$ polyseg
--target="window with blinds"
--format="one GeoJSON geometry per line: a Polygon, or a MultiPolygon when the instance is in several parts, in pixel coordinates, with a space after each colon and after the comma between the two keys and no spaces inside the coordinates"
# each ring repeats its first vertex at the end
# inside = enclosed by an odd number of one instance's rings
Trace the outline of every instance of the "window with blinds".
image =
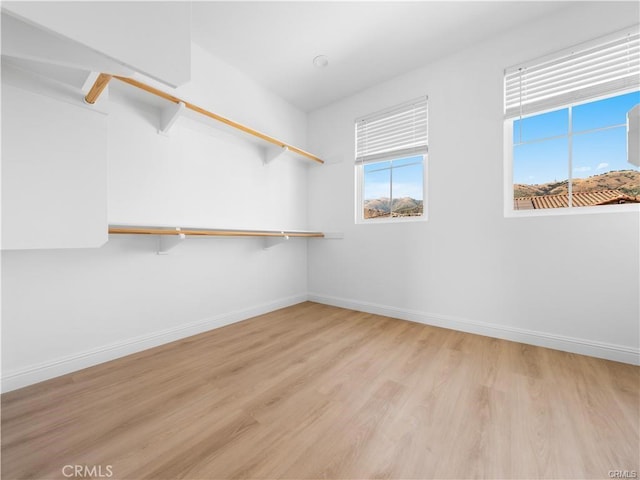
{"type": "Polygon", "coordinates": [[[617,34],[605,41],[601,40],[595,44],[591,43],[576,47],[548,58],[530,62],[508,69],[505,73],[505,115],[511,117],[552,108],[638,87],[640,83],[640,34],[636,31],[617,34]]]}
{"type": "Polygon", "coordinates": [[[358,182],[356,216],[356,222],[426,219],[424,201],[426,163],[425,162],[428,146],[427,119],[427,96],[357,119],[355,123],[356,137],[356,166],[358,182]]]}
{"type": "Polygon", "coordinates": [[[504,78],[504,102],[506,133],[506,163],[505,214],[573,213],[579,206],[583,211],[596,210],[627,209],[631,205],[640,203],[640,172],[637,159],[633,157],[635,150],[635,120],[640,102],[640,35],[636,27],[556,54],[507,69],[504,78]]]}
{"type": "Polygon", "coordinates": [[[395,107],[360,118],[356,122],[356,161],[362,163],[413,155],[426,154],[428,145],[427,126],[427,97],[421,97],[414,100],[395,107]]]}

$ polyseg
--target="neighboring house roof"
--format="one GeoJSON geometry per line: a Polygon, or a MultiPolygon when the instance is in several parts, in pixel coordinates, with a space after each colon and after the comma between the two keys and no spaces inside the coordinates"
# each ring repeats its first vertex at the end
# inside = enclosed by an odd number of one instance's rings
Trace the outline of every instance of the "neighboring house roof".
{"type": "MultiPolygon", "coordinates": [[[[590,206],[629,203],[640,203],[640,198],[628,195],[618,190],[605,190],[594,192],[576,192],[572,194],[572,206],[590,206]]],[[[568,194],[562,194],[558,195],[553,195],[524,197],[514,198],[514,210],[521,210],[556,208],[568,207],[568,194]]]]}

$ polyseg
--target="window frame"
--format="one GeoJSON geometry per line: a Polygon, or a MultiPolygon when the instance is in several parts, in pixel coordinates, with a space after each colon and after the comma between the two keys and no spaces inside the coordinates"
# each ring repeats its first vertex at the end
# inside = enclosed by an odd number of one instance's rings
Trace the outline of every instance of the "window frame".
{"type": "Polygon", "coordinates": [[[357,118],[354,122],[354,137],[355,179],[354,192],[355,213],[354,220],[356,224],[401,223],[424,221],[428,220],[428,165],[429,143],[428,134],[429,112],[429,96],[424,94],[412,99],[357,118]],[[422,171],[422,192],[423,210],[421,216],[390,216],[371,218],[364,218],[365,165],[398,161],[421,156],[422,171]]]}
{"type": "Polygon", "coordinates": [[[377,224],[392,223],[419,222],[428,220],[428,200],[427,196],[429,191],[427,187],[428,171],[428,153],[422,154],[410,154],[368,163],[371,164],[402,160],[408,158],[422,156],[423,177],[422,179],[423,199],[423,212],[421,216],[381,217],[364,219],[364,163],[357,163],[355,166],[355,224],[377,224]]]}
{"type": "MultiPolygon", "coordinates": [[[[610,90],[597,93],[593,92],[593,96],[585,95],[580,93],[572,99],[570,95],[555,105],[552,101],[549,106],[541,105],[537,108],[528,107],[526,113],[519,115],[508,113],[506,96],[507,88],[505,82],[503,95],[505,114],[503,121],[503,210],[505,218],[533,217],[567,215],[622,213],[640,213],[640,204],[623,204],[552,208],[524,210],[515,210],[514,203],[513,161],[514,157],[514,123],[518,120],[560,110],[574,107],[638,91],[640,90],[639,83],[622,85],[612,85],[610,90]]],[[[506,83],[507,76],[531,63],[534,68],[542,63],[561,59],[568,54],[611,41],[625,34],[632,34],[637,36],[638,25],[628,28],[540,58],[505,69],[503,78],[506,83]]],[[[567,163],[568,180],[573,180],[571,160],[568,154],[567,163]]],[[[582,134],[571,132],[571,123],[567,132],[570,149],[572,136],[582,134]]]]}
{"type": "MultiPolygon", "coordinates": [[[[504,197],[504,217],[525,217],[548,216],[603,213],[640,212],[640,204],[622,204],[556,208],[521,210],[514,210],[513,183],[513,124],[518,120],[568,108],[572,108],[589,103],[639,91],[636,87],[583,100],[530,113],[521,117],[512,117],[504,120],[504,197]]],[[[571,172],[568,157],[567,159],[567,171],[571,172]]],[[[571,133],[567,135],[580,135],[581,133],[571,133]]]]}

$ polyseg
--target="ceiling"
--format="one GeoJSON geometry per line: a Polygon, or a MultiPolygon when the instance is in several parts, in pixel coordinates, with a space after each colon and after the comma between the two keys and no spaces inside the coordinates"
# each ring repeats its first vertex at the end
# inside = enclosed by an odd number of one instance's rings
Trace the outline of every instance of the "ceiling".
{"type": "Polygon", "coordinates": [[[364,2],[265,2],[192,2],[192,40],[209,52],[247,74],[264,86],[304,111],[311,111],[376,84],[427,64],[437,59],[565,7],[568,2],[486,2],[482,1],[364,2]],[[311,63],[316,55],[327,55],[330,63],[322,70],[311,63]]]}

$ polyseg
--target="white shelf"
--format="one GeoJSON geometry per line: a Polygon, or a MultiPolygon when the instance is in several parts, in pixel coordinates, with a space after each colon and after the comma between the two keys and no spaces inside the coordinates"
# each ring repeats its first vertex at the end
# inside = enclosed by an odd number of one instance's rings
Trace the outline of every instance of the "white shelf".
{"type": "Polygon", "coordinates": [[[195,104],[180,98],[162,88],[141,81],[134,78],[105,74],[99,74],[94,84],[85,97],[87,103],[92,104],[96,102],[108,83],[125,84],[128,88],[125,96],[137,95],[130,90],[133,89],[144,96],[154,98],[156,103],[159,98],[163,103],[161,117],[159,122],[160,128],[160,133],[167,134],[178,118],[183,115],[200,121],[213,122],[218,127],[223,126],[237,134],[259,141],[264,147],[264,163],[267,164],[285,153],[292,154],[320,164],[325,163],[322,159],[311,153],[247,126],[203,108],[195,104]]]}

